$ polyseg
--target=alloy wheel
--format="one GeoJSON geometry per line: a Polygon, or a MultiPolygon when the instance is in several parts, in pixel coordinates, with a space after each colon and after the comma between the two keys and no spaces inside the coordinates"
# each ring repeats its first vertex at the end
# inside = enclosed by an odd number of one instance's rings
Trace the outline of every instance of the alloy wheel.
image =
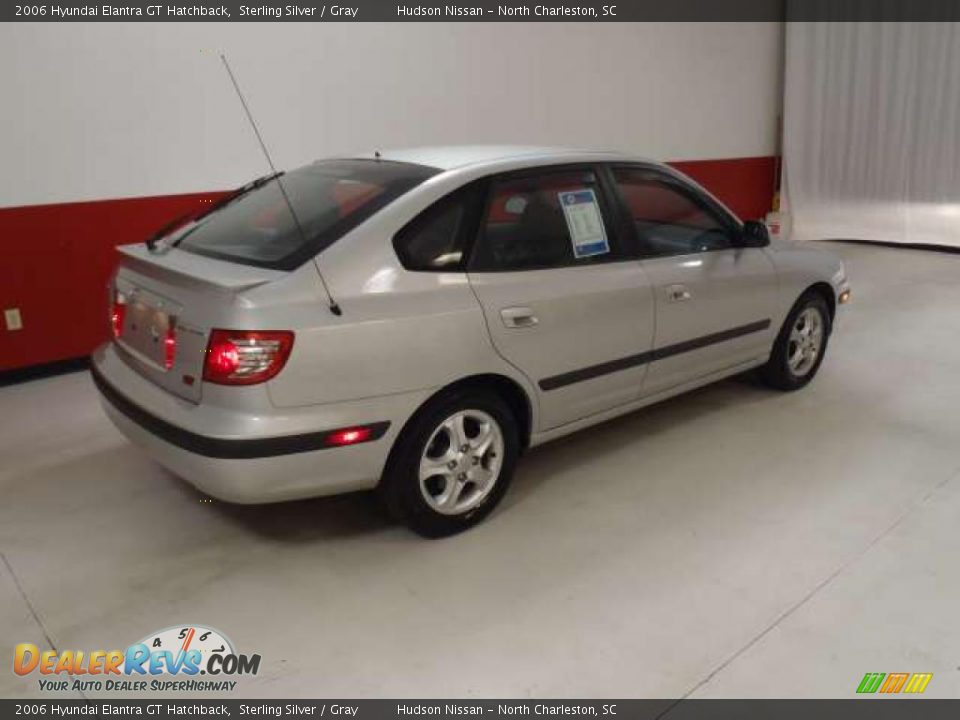
{"type": "Polygon", "coordinates": [[[498,480],[504,457],[505,447],[502,430],[492,416],[483,411],[469,409],[459,411],[450,416],[437,427],[426,444],[419,463],[419,486],[424,499],[433,510],[444,515],[456,515],[465,513],[479,506],[490,494],[498,480]]]}
{"type": "Polygon", "coordinates": [[[805,377],[815,365],[822,349],[824,336],[824,322],[821,313],[814,307],[807,307],[797,316],[789,336],[787,351],[787,363],[792,374],[796,377],[805,377]]]}

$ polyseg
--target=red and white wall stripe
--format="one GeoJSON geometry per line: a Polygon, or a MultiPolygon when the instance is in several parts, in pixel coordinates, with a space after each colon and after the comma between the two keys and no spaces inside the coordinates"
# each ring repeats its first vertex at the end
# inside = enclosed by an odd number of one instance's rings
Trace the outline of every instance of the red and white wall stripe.
{"type": "Polygon", "coordinates": [[[0,29],[0,65],[17,71],[0,74],[0,95],[6,99],[0,143],[0,308],[20,308],[24,328],[11,331],[0,321],[0,371],[86,355],[105,333],[104,288],[118,244],[139,241],[169,218],[210,201],[223,191],[267,170],[218,57],[226,51],[278,167],[293,167],[315,158],[376,148],[433,144],[506,143],[615,148],[670,161],[715,192],[742,216],[759,216],[770,209],[780,94],[781,29],[777,24],[697,23],[633,24],[286,24],[129,24],[10,25],[0,29]]]}

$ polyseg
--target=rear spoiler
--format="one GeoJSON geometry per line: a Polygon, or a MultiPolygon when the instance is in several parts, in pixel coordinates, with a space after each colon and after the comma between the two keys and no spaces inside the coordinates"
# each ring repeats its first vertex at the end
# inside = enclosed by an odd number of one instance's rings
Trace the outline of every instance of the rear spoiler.
{"type": "Polygon", "coordinates": [[[287,272],[214,259],[174,248],[159,252],[151,252],[142,244],[119,246],[120,267],[125,267],[149,277],[168,281],[181,286],[235,292],[244,291],[286,276],[287,272]]]}

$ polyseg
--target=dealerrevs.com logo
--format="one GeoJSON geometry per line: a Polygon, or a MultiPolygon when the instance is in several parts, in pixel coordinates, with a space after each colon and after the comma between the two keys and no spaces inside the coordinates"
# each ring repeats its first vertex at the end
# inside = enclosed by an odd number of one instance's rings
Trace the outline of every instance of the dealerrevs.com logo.
{"type": "Polygon", "coordinates": [[[246,655],[237,653],[229,639],[222,633],[212,628],[199,625],[172,626],[151,634],[123,650],[42,650],[32,642],[15,645],[13,670],[19,676],[38,675],[39,689],[43,691],[170,692],[233,691],[238,681],[229,678],[258,674],[261,658],[259,654],[246,655]]]}

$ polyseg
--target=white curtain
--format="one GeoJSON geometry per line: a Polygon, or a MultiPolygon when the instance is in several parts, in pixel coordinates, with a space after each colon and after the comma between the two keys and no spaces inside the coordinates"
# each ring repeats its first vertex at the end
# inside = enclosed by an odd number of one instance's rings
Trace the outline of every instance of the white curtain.
{"type": "Polygon", "coordinates": [[[960,23],[787,22],[784,115],[784,184],[793,237],[801,239],[836,238],[960,246],[960,23]]]}

